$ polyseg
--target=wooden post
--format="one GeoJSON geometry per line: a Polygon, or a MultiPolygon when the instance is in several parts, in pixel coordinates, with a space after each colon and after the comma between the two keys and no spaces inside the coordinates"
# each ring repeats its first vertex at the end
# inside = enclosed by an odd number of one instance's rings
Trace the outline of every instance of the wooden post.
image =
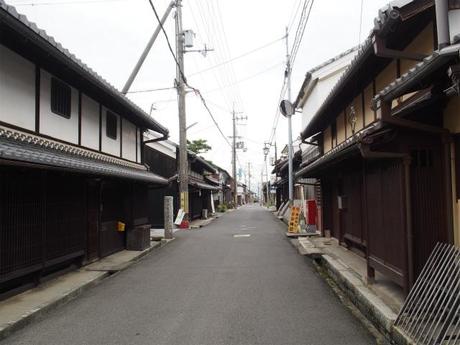
{"type": "Polygon", "coordinates": [[[173,237],[173,197],[171,196],[165,196],[164,199],[164,238],[167,239],[172,239],[173,237]]]}

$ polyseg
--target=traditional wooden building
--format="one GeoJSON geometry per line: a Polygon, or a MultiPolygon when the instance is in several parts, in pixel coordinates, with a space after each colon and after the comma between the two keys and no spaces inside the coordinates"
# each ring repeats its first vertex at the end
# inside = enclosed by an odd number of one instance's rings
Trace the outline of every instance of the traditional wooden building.
{"type": "Polygon", "coordinates": [[[153,173],[145,166],[142,152],[144,131],[149,128],[166,138],[168,131],[125,97],[42,30],[0,0],[0,293],[33,278],[36,282],[42,275],[73,263],[81,264],[95,260],[125,248],[127,235],[140,227],[148,226],[147,197],[148,186],[167,184],[165,179],[153,173]]]}
{"type": "Polygon", "coordinates": [[[322,218],[324,229],[328,229],[339,242],[365,258],[368,266],[368,277],[372,280],[376,270],[403,287],[407,292],[420,272],[434,246],[438,241],[453,242],[457,210],[455,147],[459,121],[458,85],[456,67],[459,62],[459,46],[457,42],[460,24],[457,1],[439,1],[437,5],[445,5],[445,12],[436,14],[435,1],[417,0],[391,3],[379,12],[374,28],[356,56],[302,132],[302,139],[319,145],[320,155],[312,161],[303,162],[295,177],[301,178],[310,177],[319,179],[321,186],[322,218]],[[446,39],[439,35],[447,29],[451,36],[446,39]]]}
{"type": "MultiPolygon", "coordinates": [[[[160,228],[164,227],[163,201],[165,196],[174,196],[174,215],[177,215],[180,206],[179,202],[178,169],[178,162],[179,148],[177,144],[169,140],[159,141],[160,136],[156,134],[149,134],[144,137],[145,142],[144,151],[145,163],[155,173],[161,176],[169,181],[169,185],[158,188],[151,188],[149,191],[149,200],[148,207],[149,219],[153,227],[160,228]]],[[[217,169],[211,164],[191,151],[188,152],[189,174],[189,208],[191,220],[202,217],[204,208],[211,214],[213,207],[213,193],[216,194],[221,190],[220,182],[213,177],[218,173],[217,169]]]]}
{"type": "Polygon", "coordinates": [[[189,203],[190,219],[192,220],[202,217],[204,208],[209,215],[214,206],[210,205],[213,203],[213,193],[217,193],[221,188],[218,180],[216,180],[211,176],[217,173],[217,169],[203,158],[189,151],[189,203]]]}

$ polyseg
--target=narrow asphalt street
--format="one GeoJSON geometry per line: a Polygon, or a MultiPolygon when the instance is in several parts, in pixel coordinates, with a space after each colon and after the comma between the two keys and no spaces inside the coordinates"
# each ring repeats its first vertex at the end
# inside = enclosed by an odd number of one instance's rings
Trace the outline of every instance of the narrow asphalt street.
{"type": "Polygon", "coordinates": [[[199,230],[176,233],[177,240],[150,255],[132,267],[104,281],[71,302],[49,313],[44,319],[37,321],[7,338],[2,344],[32,344],[36,345],[69,344],[156,344],[189,345],[249,344],[278,345],[303,344],[354,345],[375,343],[366,330],[339,301],[325,282],[317,274],[309,261],[299,255],[284,237],[285,226],[265,209],[255,205],[242,207],[237,211],[226,214],[208,226],[199,230]],[[236,233],[250,235],[246,237],[233,237],[236,233]]]}

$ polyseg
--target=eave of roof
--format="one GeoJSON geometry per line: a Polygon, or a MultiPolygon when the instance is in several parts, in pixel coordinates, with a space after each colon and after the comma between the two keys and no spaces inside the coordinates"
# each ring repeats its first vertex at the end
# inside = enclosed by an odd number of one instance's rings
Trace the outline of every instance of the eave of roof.
{"type": "Polygon", "coordinates": [[[216,191],[221,189],[221,187],[219,186],[214,186],[203,182],[197,181],[193,179],[189,179],[189,185],[200,189],[210,190],[214,190],[216,191]]]}
{"type": "Polygon", "coordinates": [[[17,139],[0,136],[0,159],[9,162],[18,164],[25,163],[40,167],[47,169],[54,169],[72,172],[100,176],[104,176],[134,180],[149,183],[161,185],[168,185],[168,180],[145,169],[139,169],[90,158],[84,157],[67,150],[61,150],[55,147],[48,147],[42,146],[39,142],[23,141],[17,139]]]}
{"type": "Polygon", "coordinates": [[[191,158],[199,162],[205,169],[206,170],[212,173],[217,173],[217,169],[203,158],[199,156],[195,153],[191,151],[189,151],[188,154],[191,158]]]}
{"type": "Polygon", "coordinates": [[[362,130],[346,140],[334,148],[304,167],[299,170],[295,173],[295,179],[306,177],[315,177],[313,174],[321,169],[325,168],[328,164],[337,163],[343,158],[344,158],[350,153],[352,153],[358,149],[357,145],[360,140],[368,135],[376,132],[382,128],[382,122],[377,122],[362,130]]]}
{"type": "Polygon", "coordinates": [[[407,14],[408,18],[418,12],[411,7],[418,6],[423,10],[431,6],[434,1],[424,0],[405,0],[403,1],[394,1],[378,12],[380,13],[374,21],[374,27],[366,40],[362,45],[357,54],[324,101],[314,116],[301,133],[301,138],[305,139],[322,130],[320,123],[320,119],[327,113],[333,103],[348,83],[360,70],[364,62],[370,57],[374,55],[374,46],[375,35],[383,36],[390,32],[395,20],[394,12],[398,13],[403,18],[405,14],[398,11],[407,6],[409,13],[407,14]]]}
{"type": "Polygon", "coordinates": [[[144,127],[158,132],[166,136],[169,135],[169,130],[157,122],[113,86],[56,41],[43,30],[39,28],[35,23],[29,21],[25,15],[19,14],[13,6],[6,4],[4,0],[0,0],[0,21],[4,22],[14,30],[33,42],[46,52],[60,61],[68,67],[73,70],[83,78],[89,81],[104,92],[115,99],[124,107],[130,110],[135,115],[137,122],[144,127]]]}
{"type": "Polygon", "coordinates": [[[323,68],[337,61],[351,53],[358,50],[361,46],[355,46],[328,60],[313,68],[306,73],[305,78],[294,104],[296,108],[302,106],[301,101],[305,96],[307,92],[306,91],[308,85],[313,81],[312,78],[313,74],[323,68]]]}
{"type": "Polygon", "coordinates": [[[420,84],[421,80],[426,76],[436,71],[440,67],[451,60],[460,58],[460,44],[454,44],[456,45],[449,46],[435,52],[417,64],[407,72],[379,92],[374,98],[374,103],[378,107],[382,101],[390,101],[408,92],[411,92],[414,87],[420,84]]]}
{"type": "Polygon", "coordinates": [[[317,122],[322,116],[326,109],[330,106],[332,102],[343,87],[359,69],[362,61],[363,61],[373,53],[373,47],[372,36],[365,41],[355,57],[352,61],[349,66],[342,75],[322,104],[305,128],[301,133],[301,138],[305,139],[312,135],[316,133],[320,130],[318,127],[317,122]]]}

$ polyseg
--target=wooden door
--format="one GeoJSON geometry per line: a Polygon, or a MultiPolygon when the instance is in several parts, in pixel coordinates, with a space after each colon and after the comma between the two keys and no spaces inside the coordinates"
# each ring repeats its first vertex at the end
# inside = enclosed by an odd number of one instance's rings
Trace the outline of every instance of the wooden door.
{"type": "Polygon", "coordinates": [[[414,266],[416,276],[420,273],[434,247],[438,241],[447,242],[446,201],[444,189],[444,182],[445,176],[444,171],[441,138],[425,136],[422,143],[411,145],[410,149],[411,157],[411,188],[412,210],[412,218],[415,254],[414,262],[414,266]]]}
{"type": "Polygon", "coordinates": [[[91,261],[96,260],[99,256],[99,242],[100,220],[100,210],[101,206],[100,193],[100,185],[99,181],[95,180],[89,180],[87,188],[88,188],[87,207],[87,219],[88,223],[87,230],[87,250],[86,255],[87,261],[91,261]]]}
{"type": "Polygon", "coordinates": [[[101,199],[102,203],[101,220],[101,224],[99,234],[99,240],[100,256],[104,257],[116,252],[123,250],[125,247],[125,231],[118,231],[117,226],[118,221],[126,223],[125,207],[126,189],[126,185],[121,183],[111,182],[105,182],[102,186],[102,192],[101,199]]]}

